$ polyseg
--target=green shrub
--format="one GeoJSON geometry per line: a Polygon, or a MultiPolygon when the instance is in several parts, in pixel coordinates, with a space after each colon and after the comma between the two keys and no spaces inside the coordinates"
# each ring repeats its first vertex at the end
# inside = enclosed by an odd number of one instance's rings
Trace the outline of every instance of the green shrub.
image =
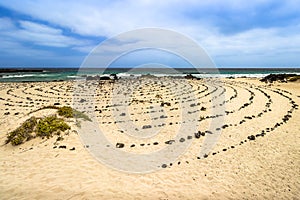
{"type": "Polygon", "coordinates": [[[13,131],[9,133],[5,142],[7,145],[7,143],[11,143],[13,145],[17,145],[21,144],[25,141],[27,141],[34,137],[32,134],[34,131],[35,127],[37,123],[37,119],[35,117],[31,117],[31,118],[27,120],[19,127],[13,131]]]}
{"type": "Polygon", "coordinates": [[[91,121],[91,120],[88,116],[83,113],[76,110],[68,106],[64,106],[59,108],[58,109],[58,114],[61,116],[68,118],[81,118],[85,120],[91,121]]]}
{"type": "MultiPolygon", "coordinates": [[[[8,134],[5,143],[6,144],[10,143],[15,146],[23,143],[35,137],[48,137],[46,138],[52,137],[54,133],[58,135],[62,132],[71,128],[63,119],[59,118],[55,115],[53,115],[38,120],[34,116],[24,122],[21,126],[16,129],[8,134]]],[[[46,106],[37,110],[48,109],[57,109],[59,115],[68,118],[81,118],[85,120],[91,121],[91,119],[86,115],[68,106],[61,107],[51,106],[46,106]]],[[[80,127],[80,121],[76,121],[76,125],[80,127]]],[[[60,140],[64,138],[59,138],[60,140]]]]}
{"type": "Polygon", "coordinates": [[[37,129],[36,130],[37,136],[42,137],[47,137],[47,138],[51,137],[53,133],[59,133],[60,131],[64,131],[70,129],[70,126],[64,122],[64,120],[59,118],[58,119],[56,115],[52,115],[54,116],[49,116],[45,118],[40,120],[37,125],[37,129]]]}
{"type": "Polygon", "coordinates": [[[74,114],[73,111],[74,110],[70,107],[68,106],[65,106],[58,108],[58,114],[61,116],[63,116],[67,118],[72,118],[74,114]]]}

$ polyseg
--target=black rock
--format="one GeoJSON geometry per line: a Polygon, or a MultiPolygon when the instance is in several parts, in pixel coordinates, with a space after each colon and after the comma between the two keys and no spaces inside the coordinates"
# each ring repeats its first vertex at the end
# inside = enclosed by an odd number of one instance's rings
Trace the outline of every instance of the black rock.
{"type": "Polygon", "coordinates": [[[253,135],[246,137],[250,140],[255,140],[255,136],[253,135]]]}
{"type": "Polygon", "coordinates": [[[300,77],[295,74],[269,74],[269,75],[265,77],[260,80],[262,82],[269,83],[267,82],[273,83],[271,82],[277,81],[286,82],[287,80],[291,80],[289,81],[300,79],[298,78],[300,77]]]}
{"type": "Polygon", "coordinates": [[[199,131],[194,134],[195,138],[198,138],[196,139],[200,138],[201,134],[200,135],[200,131],[199,131]]]}
{"type": "Polygon", "coordinates": [[[61,145],[60,147],[59,145],[59,148],[66,149],[66,146],[65,145],[61,145]]]}
{"type": "Polygon", "coordinates": [[[183,78],[188,79],[196,79],[198,78],[190,74],[187,75],[183,78]]]}
{"type": "Polygon", "coordinates": [[[111,80],[111,78],[107,76],[104,76],[100,77],[100,80],[111,80]]]}
{"type": "Polygon", "coordinates": [[[166,141],[165,144],[171,144],[175,142],[175,140],[168,140],[170,141],[166,141]]]}
{"type": "Polygon", "coordinates": [[[72,148],[68,150],[73,151],[75,150],[75,147],[72,148]]]}
{"type": "Polygon", "coordinates": [[[84,99],[82,99],[78,102],[83,103],[87,101],[84,99]]]}
{"type": "Polygon", "coordinates": [[[145,125],[141,128],[144,129],[151,128],[153,126],[149,125],[145,125]]]}
{"type": "Polygon", "coordinates": [[[116,148],[123,148],[125,145],[122,143],[117,143],[116,146],[116,148]]]}

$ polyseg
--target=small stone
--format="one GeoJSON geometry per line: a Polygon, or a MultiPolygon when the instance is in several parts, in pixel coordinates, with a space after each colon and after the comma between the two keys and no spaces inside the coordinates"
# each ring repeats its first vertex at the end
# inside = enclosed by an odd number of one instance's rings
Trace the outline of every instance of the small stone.
{"type": "Polygon", "coordinates": [[[185,142],[185,139],[184,138],[180,138],[179,142],[180,141],[181,142],[185,142]]]}
{"type": "Polygon", "coordinates": [[[175,140],[168,140],[170,141],[166,141],[165,144],[171,144],[175,142],[175,140]]]}
{"type": "Polygon", "coordinates": [[[166,168],[167,166],[168,165],[164,164],[163,163],[162,168],[166,168]]]}
{"type": "Polygon", "coordinates": [[[253,135],[246,137],[250,140],[255,140],[255,136],[253,135]]]}
{"type": "Polygon", "coordinates": [[[75,147],[72,148],[68,150],[73,151],[75,150],[75,147]]]}
{"type": "Polygon", "coordinates": [[[116,146],[116,148],[123,148],[125,145],[122,143],[117,143],[116,146]]]}
{"type": "Polygon", "coordinates": [[[200,138],[201,134],[200,135],[200,131],[194,134],[195,138],[198,138],[196,139],[200,138]]]}

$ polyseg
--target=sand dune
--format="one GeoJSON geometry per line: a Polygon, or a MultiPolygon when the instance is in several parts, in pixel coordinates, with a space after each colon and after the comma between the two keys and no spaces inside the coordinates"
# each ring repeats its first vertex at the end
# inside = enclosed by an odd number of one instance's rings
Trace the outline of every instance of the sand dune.
{"type": "MultiPolygon", "coordinates": [[[[80,83],[81,87],[74,88],[74,82],[5,83],[0,83],[0,144],[0,199],[298,199],[300,192],[300,144],[300,114],[298,107],[300,100],[299,83],[275,83],[271,85],[259,82],[256,78],[190,80],[161,77],[117,81],[113,83],[107,81],[100,84],[94,81],[80,83]],[[79,136],[80,130],[76,127],[74,119],[67,120],[72,127],[62,141],[56,143],[55,138],[45,139],[34,139],[18,146],[4,145],[7,133],[13,130],[31,116],[47,116],[55,113],[54,109],[37,110],[47,105],[70,106],[95,117],[108,142],[105,146],[108,150],[99,153],[109,155],[109,149],[116,149],[133,154],[150,154],[168,147],[183,148],[176,160],[166,162],[169,154],[163,155],[153,163],[153,173],[129,173],[114,169],[98,161],[90,152],[94,147],[92,138],[89,144],[82,144],[84,138],[79,136]],[[90,93],[95,95],[95,104],[91,108],[89,104],[90,93]],[[184,136],[176,137],[180,129],[184,136]],[[209,147],[217,137],[216,144],[209,147]],[[185,127],[182,131],[180,127],[185,127]]],[[[110,160],[119,164],[115,166],[130,165],[130,162],[121,162],[118,157],[111,156],[110,160]]],[[[145,160],[143,168],[149,164],[145,160]]]]}

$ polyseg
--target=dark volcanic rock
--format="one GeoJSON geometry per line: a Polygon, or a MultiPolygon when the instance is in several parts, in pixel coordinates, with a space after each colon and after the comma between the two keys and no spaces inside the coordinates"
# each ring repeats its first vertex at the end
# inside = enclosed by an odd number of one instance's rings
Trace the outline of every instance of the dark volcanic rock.
{"type": "Polygon", "coordinates": [[[68,150],[73,151],[75,150],[75,147],[72,148],[68,150]]]}
{"type": "Polygon", "coordinates": [[[166,141],[165,144],[171,144],[175,142],[175,140],[168,140],[170,141],[166,141]]]}
{"type": "Polygon", "coordinates": [[[168,165],[164,164],[163,163],[162,168],[166,168],[167,166],[168,165]]]}
{"type": "Polygon", "coordinates": [[[275,81],[287,82],[288,81],[294,81],[298,79],[300,79],[300,77],[298,75],[294,74],[271,74],[265,77],[260,80],[262,82],[268,83],[269,82],[271,83],[275,81]]]}
{"type": "Polygon", "coordinates": [[[100,77],[100,80],[111,80],[111,78],[107,76],[102,76],[104,77],[100,77]]]}
{"type": "Polygon", "coordinates": [[[201,134],[200,135],[200,131],[199,131],[194,134],[195,138],[198,138],[196,139],[200,138],[201,134]]]}
{"type": "Polygon", "coordinates": [[[246,137],[250,140],[255,140],[255,136],[253,135],[246,137]]]}
{"type": "Polygon", "coordinates": [[[116,148],[123,148],[125,145],[122,143],[117,143],[116,146],[116,148]]]}
{"type": "Polygon", "coordinates": [[[198,78],[190,74],[187,75],[183,78],[188,79],[196,79],[198,78]]]}
{"type": "Polygon", "coordinates": [[[147,129],[153,127],[150,125],[145,125],[141,128],[143,129],[147,129]]]}

